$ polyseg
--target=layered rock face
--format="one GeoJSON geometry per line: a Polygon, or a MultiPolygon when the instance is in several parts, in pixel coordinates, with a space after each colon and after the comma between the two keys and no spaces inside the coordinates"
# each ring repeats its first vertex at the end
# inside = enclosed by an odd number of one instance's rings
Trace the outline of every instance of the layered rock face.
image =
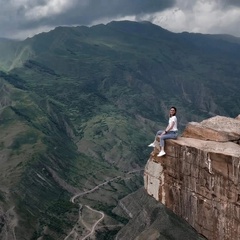
{"type": "Polygon", "coordinates": [[[240,147],[239,143],[240,137],[240,117],[235,119],[219,116],[217,116],[198,123],[192,122],[188,124],[181,137],[175,140],[166,140],[166,155],[163,157],[157,157],[158,151],[156,147],[152,153],[145,168],[144,179],[144,186],[148,193],[161,202],[178,215],[182,217],[188,222],[200,233],[211,240],[240,240],[240,147]]]}

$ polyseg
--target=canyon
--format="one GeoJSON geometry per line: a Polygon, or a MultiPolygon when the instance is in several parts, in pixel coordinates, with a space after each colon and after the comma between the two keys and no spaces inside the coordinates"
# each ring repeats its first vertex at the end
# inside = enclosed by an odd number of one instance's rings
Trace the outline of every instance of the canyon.
{"type": "Polygon", "coordinates": [[[153,197],[186,221],[201,234],[208,239],[215,240],[235,240],[239,239],[240,233],[240,178],[239,170],[240,166],[240,115],[235,118],[221,116],[217,116],[204,120],[200,123],[194,122],[189,122],[182,134],[175,140],[166,140],[166,155],[162,157],[156,157],[159,151],[156,146],[150,156],[145,168],[144,177],[144,187],[149,195],[153,197]]]}

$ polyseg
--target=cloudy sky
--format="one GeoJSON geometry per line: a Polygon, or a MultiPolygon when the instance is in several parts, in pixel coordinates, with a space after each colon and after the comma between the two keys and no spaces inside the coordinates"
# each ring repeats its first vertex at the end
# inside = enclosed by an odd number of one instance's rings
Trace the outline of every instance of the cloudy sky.
{"type": "Polygon", "coordinates": [[[240,29],[239,25],[240,15],[240,0],[0,0],[0,37],[17,38],[23,39],[44,31],[48,31],[58,26],[70,26],[83,25],[90,26],[102,23],[106,23],[115,20],[129,20],[138,21],[147,20],[162,27],[174,32],[180,32],[184,31],[216,34],[217,33],[225,33],[240,37],[240,29]]]}

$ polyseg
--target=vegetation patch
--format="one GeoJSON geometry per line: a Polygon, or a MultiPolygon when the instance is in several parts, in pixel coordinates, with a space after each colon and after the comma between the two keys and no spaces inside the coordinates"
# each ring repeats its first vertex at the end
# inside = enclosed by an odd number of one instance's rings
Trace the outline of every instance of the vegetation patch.
{"type": "Polygon", "coordinates": [[[39,137],[37,132],[30,130],[28,131],[27,131],[16,136],[13,142],[10,147],[11,149],[15,150],[20,149],[22,145],[28,144],[32,144],[33,145],[37,143],[38,137],[39,137]]]}

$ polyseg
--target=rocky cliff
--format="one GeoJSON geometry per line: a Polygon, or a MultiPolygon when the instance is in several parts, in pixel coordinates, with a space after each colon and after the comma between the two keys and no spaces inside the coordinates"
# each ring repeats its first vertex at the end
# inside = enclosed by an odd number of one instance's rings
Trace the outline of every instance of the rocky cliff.
{"type": "Polygon", "coordinates": [[[240,116],[235,119],[219,116],[217,116],[198,123],[192,122],[187,125],[181,137],[175,140],[166,140],[166,156],[162,157],[157,157],[158,151],[155,147],[145,167],[144,180],[145,190],[157,200],[164,204],[175,213],[183,218],[188,222],[200,233],[211,240],[235,240],[240,239],[240,175],[239,171],[240,165],[240,116]]]}
{"type": "Polygon", "coordinates": [[[115,240],[207,240],[194,229],[184,220],[165,207],[164,205],[154,199],[153,197],[149,196],[143,188],[141,188],[133,193],[120,200],[118,206],[114,209],[114,213],[125,218],[129,219],[129,221],[117,234],[115,240]]]}

